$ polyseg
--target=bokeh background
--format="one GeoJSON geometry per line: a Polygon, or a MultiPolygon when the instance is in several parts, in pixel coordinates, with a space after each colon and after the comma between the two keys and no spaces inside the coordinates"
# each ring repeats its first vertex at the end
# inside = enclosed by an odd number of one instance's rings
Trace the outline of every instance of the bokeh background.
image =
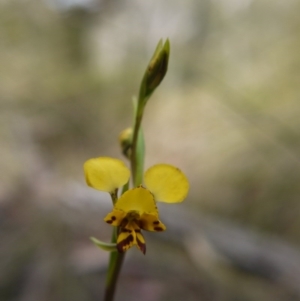
{"type": "Polygon", "coordinates": [[[187,175],[191,184],[190,194],[184,204],[159,206],[161,219],[167,225],[168,231],[160,234],[146,233],[147,256],[133,249],[128,252],[116,296],[116,301],[201,300],[205,301],[300,300],[300,204],[299,200],[300,184],[300,2],[296,0],[166,0],[162,1],[114,0],[0,0],[0,153],[0,300],[19,301],[87,301],[102,300],[108,254],[96,248],[89,240],[90,236],[109,241],[111,228],[102,221],[111,206],[109,196],[85,187],[82,166],[85,160],[98,156],[110,156],[122,158],[117,139],[118,133],[132,123],[132,97],[138,93],[139,84],[145,68],[159,39],[168,37],[171,42],[171,56],[168,74],[147,105],[143,124],[146,140],[146,167],[162,162],[178,165],[187,175]]]}

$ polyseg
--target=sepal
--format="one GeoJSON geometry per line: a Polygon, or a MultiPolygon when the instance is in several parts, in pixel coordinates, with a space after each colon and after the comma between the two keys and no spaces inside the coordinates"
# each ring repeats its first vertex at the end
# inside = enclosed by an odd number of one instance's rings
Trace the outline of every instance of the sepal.
{"type": "Polygon", "coordinates": [[[113,252],[118,251],[117,248],[117,244],[115,243],[109,243],[103,242],[93,237],[90,237],[91,241],[98,247],[101,249],[109,252],[113,252]]]}

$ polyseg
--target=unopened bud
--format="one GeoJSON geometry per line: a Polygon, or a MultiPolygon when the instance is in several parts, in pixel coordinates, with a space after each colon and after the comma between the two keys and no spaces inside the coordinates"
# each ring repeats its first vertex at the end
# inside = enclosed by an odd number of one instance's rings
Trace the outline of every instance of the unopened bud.
{"type": "Polygon", "coordinates": [[[120,133],[119,137],[119,141],[120,145],[123,155],[129,159],[130,159],[131,154],[132,140],[132,136],[133,132],[132,128],[127,128],[120,133]]]}
{"type": "Polygon", "coordinates": [[[140,89],[140,101],[144,101],[143,106],[149,97],[159,85],[163,79],[167,71],[170,52],[170,44],[168,38],[164,44],[163,44],[162,40],[160,40],[154,53],[154,54],[149,63],[143,78],[140,89]]]}

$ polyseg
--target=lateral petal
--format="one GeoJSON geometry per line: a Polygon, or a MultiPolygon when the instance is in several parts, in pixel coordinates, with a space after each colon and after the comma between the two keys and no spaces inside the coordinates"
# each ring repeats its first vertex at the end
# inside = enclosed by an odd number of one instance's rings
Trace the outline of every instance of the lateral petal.
{"type": "Polygon", "coordinates": [[[104,191],[109,193],[120,187],[124,185],[128,182],[130,175],[130,171],[122,161],[114,158],[106,157],[100,157],[87,160],[84,164],[84,169],[85,177],[87,185],[98,190],[104,191]]]}
{"type": "Polygon", "coordinates": [[[157,215],[147,214],[146,213],[142,215],[139,221],[140,227],[145,230],[150,231],[160,232],[166,230],[166,226],[159,220],[157,215]]]}
{"type": "Polygon", "coordinates": [[[144,178],[144,182],[147,188],[153,193],[155,200],[168,203],[175,203],[182,202],[186,197],[188,193],[189,189],[189,183],[185,175],[177,168],[171,165],[165,164],[157,164],[148,169],[145,173],[144,178]]]}

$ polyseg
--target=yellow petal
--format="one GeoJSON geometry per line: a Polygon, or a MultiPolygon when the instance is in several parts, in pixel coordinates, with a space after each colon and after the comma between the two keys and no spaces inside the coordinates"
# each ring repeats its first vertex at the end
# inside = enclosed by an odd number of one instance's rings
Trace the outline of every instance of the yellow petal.
{"type": "Polygon", "coordinates": [[[166,228],[164,224],[160,221],[156,215],[148,214],[146,214],[146,213],[142,215],[139,220],[139,226],[143,229],[149,231],[153,231],[160,232],[166,230],[166,228]]]}
{"type": "Polygon", "coordinates": [[[136,245],[139,250],[144,254],[146,253],[146,245],[144,237],[141,232],[142,231],[136,231],[136,240],[137,244],[136,245]]]}
{"type": "Polygon", "coordinates": [[[113,226],[119,226],[122,222],[122,221],[126,215],[127,214],[123,211],[118,210],[114,209],[113,210],[113,211],[108,214],[107,215],[104,219],[105,222],[113,226]]]}
{"type": "Polygon", "coordinates": [[[154,194],[155,200],[168,203],[175,203],[183,201],[186,197],[189,189],[189,184],[187,179],[185,175],[177,168],[171,165],[165,164],[158,164],[153,166],[147,170],[144,176],[144,181],[147,188],[154,194]]]}
{"type": "Polygon", "coordinates": [[[134,245],[136,245],[140,251],[141,250],[145,255],[146,250],[146,246],[144,237],[141,233],[139,226],[137,225],[135,221],[130,221],[123,226],[121,226],[119,234],[117,240],[117,248],[120,253],[124,252],[134,245]]]}
{"type": "Polygon", "coordinates": [[[135,232],[129,232],[125,229],[121,229],[117,239],[117,248],[120,253],[122,253],[126,251],[135,244],[136,244],[136,239],[135,232]]]}
{"type": "Polygon", "coordinates": [[[139,186],[139,187],[131,189],[125,192],[117,201],[115,205],[115,209],[123,211],[127,213],[131,211],[136,212],[141,216],[142,214],[147,213],[158,215],[158,213],[155,201],[153,196],[151,192],[147,189],[141,186],[139,186]]]}
{"type": "Polygon", "coordinates": [[[89,186],[96,189],[107,192],[112,192],[116,189],[122,186],[128,182],[130,175],[130,171],[121,160],[116,159],[108,157],[100,157],[91,159],[85,162],[84,166],[85,178],[88,185],[89,186]]]}

